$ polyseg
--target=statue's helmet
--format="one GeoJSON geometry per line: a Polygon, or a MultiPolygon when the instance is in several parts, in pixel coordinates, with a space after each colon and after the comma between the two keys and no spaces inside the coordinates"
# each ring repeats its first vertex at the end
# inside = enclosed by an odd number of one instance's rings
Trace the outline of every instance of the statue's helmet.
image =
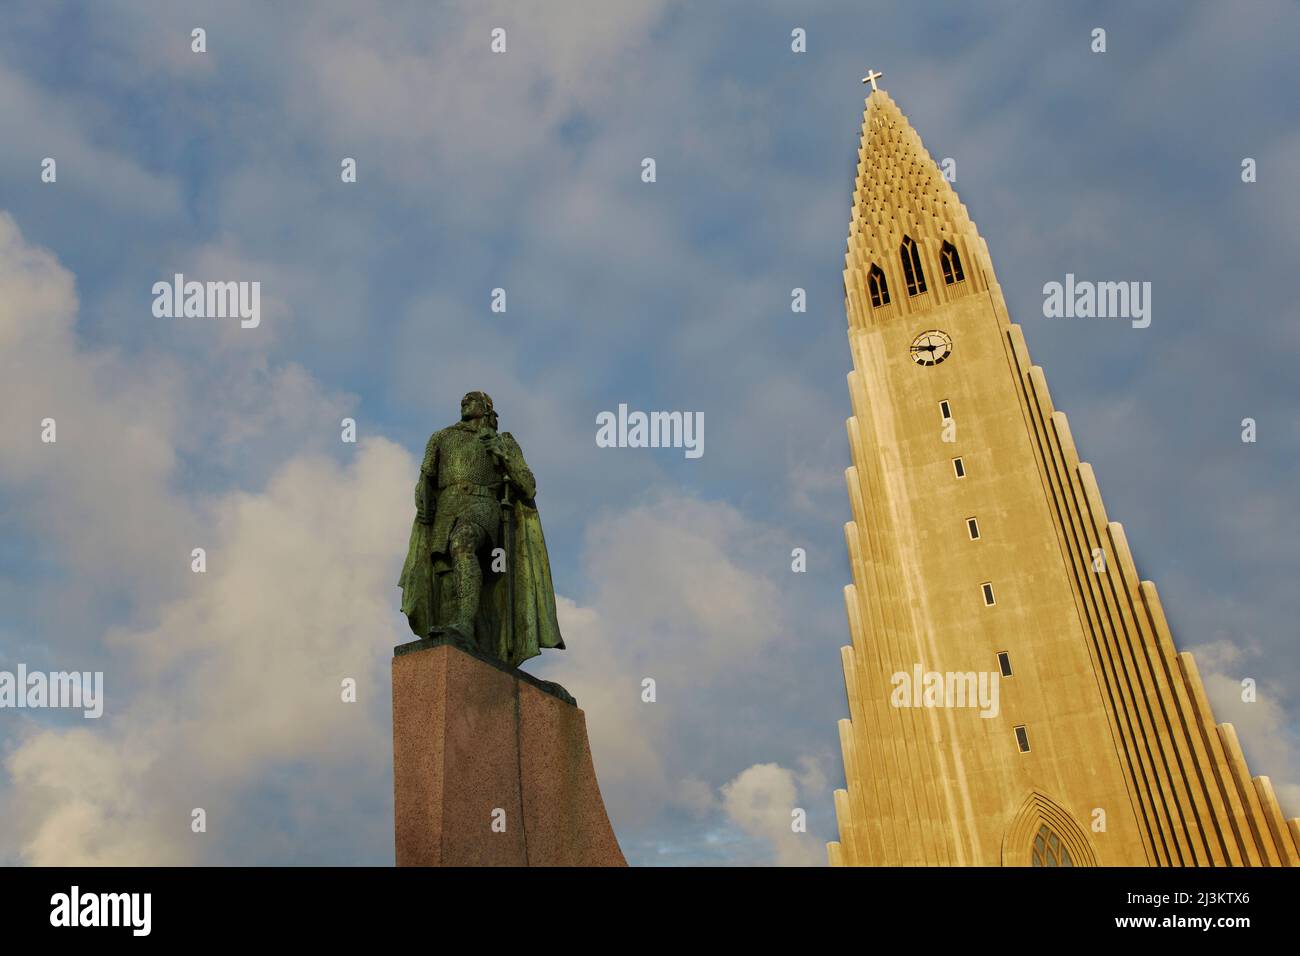
{"type": "Polygon", "coordinates": [[[480,402],[485,406],[486,411],[491,412],[494,408],[492,399],[487,393],[480,391],[472,391],[467,393],[462,400],[462,406],[475,401],[480,402]]]}

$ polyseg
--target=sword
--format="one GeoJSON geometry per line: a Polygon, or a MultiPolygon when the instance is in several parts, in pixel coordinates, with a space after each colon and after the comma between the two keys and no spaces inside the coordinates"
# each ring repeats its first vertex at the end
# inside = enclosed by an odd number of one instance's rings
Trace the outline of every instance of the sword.
{"type": "Polygon", "coordinates": [[[513,570],[511,564],[513,557],[511,553],[513,506],[509,493],[510,483],[508,477],[503,482],[503,497],[500,503],[502,507],[502,521],[504,532],[502,545],[505,558],[506,612],[507,616],[506,631],[507,638],[506,647],[507,662],[514,652],[514,617],[513,570]]]}

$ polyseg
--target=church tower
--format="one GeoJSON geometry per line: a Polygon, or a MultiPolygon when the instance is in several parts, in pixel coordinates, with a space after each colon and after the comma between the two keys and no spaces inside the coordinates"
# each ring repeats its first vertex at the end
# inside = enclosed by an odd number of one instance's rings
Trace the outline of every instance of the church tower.
{"type": "Polygon", "coordinates": [[[1139,578],[1121,525],[1108,519],[1091,467],[1079,459],[1064,414],[1054,409],[1042,369],[1031,364],[1021,329],[1010,321],[984,239],[903,114],[870,75],[843,279],[851,354],[848,489],[853,520],[844,526],[854,581],[844,589],[852,644],[841,650],[850,716],[838,725],[848,788],[834,793],[841,840],[827,845],[832,865],[1299,865],[1300,820],[1285,820],[1267,777],[1251,778],[1231,724],[1216,724],[1191,655],[1176,651],[1154,584],[1139,578]]]}

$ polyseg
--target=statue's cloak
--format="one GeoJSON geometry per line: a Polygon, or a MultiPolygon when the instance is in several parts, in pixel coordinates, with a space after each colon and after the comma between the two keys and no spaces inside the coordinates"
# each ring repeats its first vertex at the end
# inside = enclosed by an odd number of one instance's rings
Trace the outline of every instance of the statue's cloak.
{"type": "MultiPolygon", "coordinates": [[[[479,612],[476,616],[474,638],[480,650],[513,666],[539,654],[542,648],[565,649],[559,626],[549,561],[540,519],[533,499],[523,499],[502,510],[502,528],[498,539],[506,549],[505,572],[492,571],[490,555],[485,562],[479,612]],[[513,627],[507,608],[513,593],[513,627]],[[508,539],[505,525],[510,524],[508,539]]],[[[398,583],[403,592],[402,611],[407,615],[412,631],[420,637],[428,636],[438,620],[444,580],[450,568],[447,554],[433,552],[433,525],[417,520],[413,522],[407,557],[398,583]]]]}

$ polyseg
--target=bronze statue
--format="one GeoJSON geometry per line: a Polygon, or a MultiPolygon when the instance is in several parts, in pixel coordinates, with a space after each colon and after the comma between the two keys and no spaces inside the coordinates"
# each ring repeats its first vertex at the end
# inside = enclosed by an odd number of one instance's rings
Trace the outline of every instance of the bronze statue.
{"type": "Polygon", "coordinates": [[[416,517],[412,527],[407,558],[399,582],[403,592],[402,609],[417,637],[443,637],[464,648],[486,654],[514,667],[548,647],[563,649],[547,552],[535,503],[536,483],[512,434],[497,432],[498,419],[489,396],[475,390],[462,399],[460,421],[433,434],[427,444],[415,493],[416,517]]]}

